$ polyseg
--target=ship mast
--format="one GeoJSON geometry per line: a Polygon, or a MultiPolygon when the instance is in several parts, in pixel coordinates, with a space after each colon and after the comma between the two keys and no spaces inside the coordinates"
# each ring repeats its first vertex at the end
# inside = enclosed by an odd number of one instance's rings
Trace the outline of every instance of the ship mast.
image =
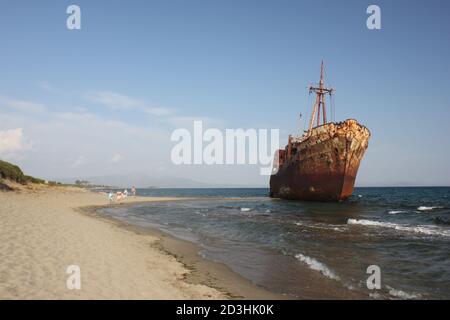
{"type": "Polygon", "coordinates": [[[327,123],[326,107],[325,98],[325,93],[330,95],[334,92],[334,88],[324,88],[324,64],[322,60],[321,69],[320,81],[318,87],[310,86],[309,93],[313,92],[316,93],[316,100],[313,107],[313,110],[309,124],[309,128],[307,133],[307,137],[310,136],[316,117],[317,113],[317,126],[321,125],[320,119],[322,110],[322,116],[323,124],[327,123]]]}

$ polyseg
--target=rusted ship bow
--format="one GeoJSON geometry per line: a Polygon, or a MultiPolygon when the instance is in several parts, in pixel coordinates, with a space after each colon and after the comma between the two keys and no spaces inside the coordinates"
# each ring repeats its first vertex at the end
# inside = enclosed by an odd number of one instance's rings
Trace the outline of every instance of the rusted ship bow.
{"type": "Polygon", "coordinates": [[[319,86],[310,86],[310,92],[316,93],[316,98],[308,129],[302,136],[297,137],[289,136],[288,144],[285,149],[277,150],[274,172],[270,179],[270,196],[278,198],[320,201],[335,201],[344,200],[352,195],[357,172],[361,161],[368,146],[370,133],[368,129],[353,119],[346,120],[342,122],[327,122],[325,96],[333,94],[333,89],[324,87],[324,68],[322,62],[319,86]]]}

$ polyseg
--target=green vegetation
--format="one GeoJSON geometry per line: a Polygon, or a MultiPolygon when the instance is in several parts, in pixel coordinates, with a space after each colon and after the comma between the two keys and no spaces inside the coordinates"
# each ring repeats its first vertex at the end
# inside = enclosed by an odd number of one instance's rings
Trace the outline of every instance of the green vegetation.
{"type": "Polygon", "coordinates": [[[28,182],[40,184],[46,183],[45,180],[26,175],[25,178],[26,178],[26,182],[28,182]]]}
{"type": "Polygon", "coordinates": [[[5,161],[0,160],[0,179],[5,179],[17,182],[18,183],[24,184],[29,183],[45,183],[45,181],[41,179],[32,177],[24,174],[23,172],[18,166],[5,161]]]}
{"type": "Polygon", "coordinates": [[[6,179],[14,181],[23,184],[27,182],[27,178],[19,167],[8,162],[0,160],[0,178],[2,179],[6,179]]]}

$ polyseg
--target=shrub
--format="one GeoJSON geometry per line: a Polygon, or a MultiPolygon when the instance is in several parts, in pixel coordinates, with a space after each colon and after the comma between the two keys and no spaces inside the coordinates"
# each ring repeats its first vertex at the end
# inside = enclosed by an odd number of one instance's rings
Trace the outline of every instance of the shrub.
{"type": "Polygon", "coordinates": [[[41,184],[45,183],[45,180],[41,179],[26,175],[25,178],[26,182],[36,183],[37,184],[41,184]]]}
{"type": "Polygon", "coordinates": [[[8,179],[20,183],[24,183],[27,181],[25,176],[22,171],[18,166],[12,164],[5,161],[0,160],[0,178],[4,179],[8,179]]]}
{"type": "Polygon", "coordinates": [[[30,176],[24,175],[23,171],[16,165],[14,165],[8,162],[0,160],[0,179],[6,179],[14,181],[23,184],[25,184],[29,182],[34,183],[45,183],[45,181],[41,179],[32,177],[30,176]]]}

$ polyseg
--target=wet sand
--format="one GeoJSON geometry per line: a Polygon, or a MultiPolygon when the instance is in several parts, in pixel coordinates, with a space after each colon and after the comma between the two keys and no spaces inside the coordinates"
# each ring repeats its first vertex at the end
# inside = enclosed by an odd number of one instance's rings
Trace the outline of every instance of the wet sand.
{"type": "MultiPolygon", "coordinates": [[[[223,264],[205,260],[198,255],[199,248],[195,244],[174,238],[157,230],[128,225],[98,214],[96,210],[101,207],[110,205],[106,195],[75,188],[61,187],[38,187],[0,193],[0,299],[227,299],[231,298],[252,299],[275,299],[286,298],[258,287],[236,273],[223,264]],[[69,290],[65,284],[69,276],[66,269],[71,265],[80,266],[81,276],[81,290],[69,290]]],[[[130,197],[114,205],[127,205],[140,202],[163,201],[175,201],[181,198],[164,198],[130,197]]]]}

